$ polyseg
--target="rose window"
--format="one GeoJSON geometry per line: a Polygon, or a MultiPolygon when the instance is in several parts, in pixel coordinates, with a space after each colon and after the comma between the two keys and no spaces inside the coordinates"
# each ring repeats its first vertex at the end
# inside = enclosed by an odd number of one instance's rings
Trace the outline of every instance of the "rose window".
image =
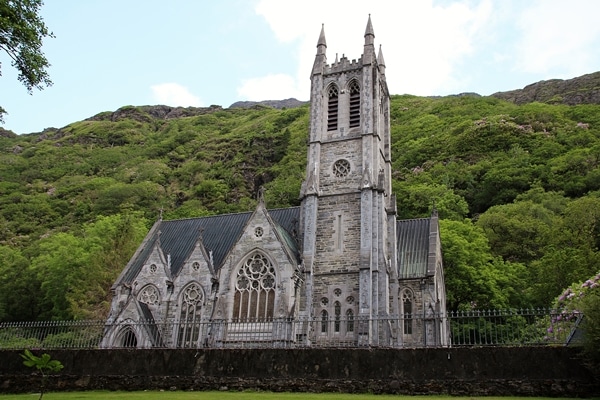
{"type": "Polygon", "coordinates": [[[344,159],[340,159],[335,162],[333,166],[333,173],[337,178],[345,177],[349,174],[350,170],[350,162],[344,159]]]}
{"type": "Polygon", "coordinates": [[[157,288],[151,285],[148,285],[140,291],[138,298],[139,301],[146,304],[150,305],[154,305],[158,304],[159,300],[159,294],[157,288]]]}

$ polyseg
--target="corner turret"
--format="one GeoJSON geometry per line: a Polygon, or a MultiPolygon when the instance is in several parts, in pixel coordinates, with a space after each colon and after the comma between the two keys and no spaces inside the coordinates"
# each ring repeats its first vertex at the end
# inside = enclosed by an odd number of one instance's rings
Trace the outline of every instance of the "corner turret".
{"type": "Polygon", "coordinates": [[[325,36],[324,27],[323,23],[317,45],[317,52],[314,63],[313,67],[312,74],[322,73],[323,68],[326,64],[327,61],[326,56],[326,50],[327,46],[325,36]]]}
{"type": "Polygon", "coordinates": [[[377,59],[378,64],[380,72],[383,75],[385,75],[385,63],[384,59],[381,44],[379,48],[379,53],[377,59]]]}
{"type": "Polygon", "coordinates": [[[368,65],[372,64],[375,60],[375,56],[374,41],[375,36],[371,20],[370,13],[367,24],[364,37],[365,39],[364,46],[364,50],[362,58],[363,61],[363,65],[368,65]]]}

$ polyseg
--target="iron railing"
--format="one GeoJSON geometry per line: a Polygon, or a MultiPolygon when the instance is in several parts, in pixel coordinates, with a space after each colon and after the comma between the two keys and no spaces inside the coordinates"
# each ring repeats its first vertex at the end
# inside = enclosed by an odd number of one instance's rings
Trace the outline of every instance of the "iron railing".
{"type": "Polygon", "coordinates": [[[228,321],[222,320],[169,323],[154,321],[66,321],[15,322],[0,323],[0,349],[39,349],[158,348],[262,348],[347,347],[390,347],[395,348],[479,346],[565,345],[572,342],[583,315],[577,312],[570,312],[537,309],[533,310],[477,310],[425,316],[403,315],[397,318],[356,319],[284,319],[265,321],[228,321]]]}

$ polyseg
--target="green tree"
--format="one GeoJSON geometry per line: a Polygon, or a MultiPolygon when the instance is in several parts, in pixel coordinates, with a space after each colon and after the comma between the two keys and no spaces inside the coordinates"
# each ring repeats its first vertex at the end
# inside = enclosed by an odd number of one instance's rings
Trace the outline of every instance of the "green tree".
{"type": "Polygon", "coordinates": [[[555,225],[560,222],[561,218],[543,206],[530,201],[520,201],[515,203],[493,206],[480,216],[477,223],[484,231],[489,241],[493,254],[501,257],[506,260],[526,263],[542,256],[551,238],[552,230],[555,225]]]}
{"type": "MultiPolygon", "coordinates": [[[[0,0],[0,49],[10,57],[12,66],[19,71],[18,79],[27,89],[31,93],[34,88],[40,90],[52,84],[47,69],[50,65],[42,51],[42,42],[45,37],[54,37],[38,14],[40,8],[43,4],[42,0],[0,0]]],[[[3,122],[2,116],[7,112],[0,106],[0,122],[3,122]]]]}
{"type": "Polygon", "coordinates": [[[525,269],[522,264],[505,262],[491,254],[488,241],[481,228],[475,225],[468,219],[460,221],[440,220],[440,226],[442,245],[444,256],[444,265],[448,307],[451,311],[470,309],[487,309],[492,308],[499,309],[522,306],[526,301],[524,297],[525,277],[525,269]]]}
{"type": "Polygon", "coordinates": [[[590,195],[569,202],[565,209],[561,221],[554,228],[550,243],[546,246],[543,256],[531,262],[532,278],[532,288],[536,299],[541,306],[549,306],[554,298],[559,295],[566,283],[580,281],[594,273],[600,263],[600,198],[590,195]]]}
{"type": "Polygon", "coordinates": [[[29,260],[22,254],[20,250],[7,246],[0,246],[0,321],[31,321],[36,319],[40,310],[39,298],[35,295],[40,292],[39,283],[35,274],[31,269],[29,264],[29,260]]]}
{"type": "Polygon", "coordinates": [[[100,217],[92,223],[86,224],[80,234],[61,232],[44,239],[40,243],[40,255],[33,259],[32,266],[41,284],[42,300],[42,308],[46,311],[39,317],[57,319],[78,319],[103,318],[107,313],[111,297],[109,290],[111,285],[129,260],[147,232],[146,221],[140,213],[127,212],[107,217],[100,217]]]}

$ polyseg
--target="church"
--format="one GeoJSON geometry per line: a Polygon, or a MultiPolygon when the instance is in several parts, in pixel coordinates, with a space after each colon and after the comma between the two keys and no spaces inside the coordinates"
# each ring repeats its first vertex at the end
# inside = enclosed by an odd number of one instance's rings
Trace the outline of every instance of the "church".
{"type": "Polygon", "coordinates": [[[392,174],[390,120],[390,97],[386,81],[386,67],[381,47],[376,51],[370,16],[364,34],[364,51],[360,58],[352,61],[344,56],[328,65],[324,27],[320,32],[314,64],[311,72],[310,121],[305,178],[300,189],[301,206],[274,210],[267,209],[261,192],[256,210],[251,212],[176,220],[157,220],[112,287],[113,298],[101,347],[170,347],[174,348],[358,346],[407,347],[444,346],[448,344],[444,274],[437,212],[433,210],[429,218],[397,220],[396,198],[392,192],[392,174]]]}

